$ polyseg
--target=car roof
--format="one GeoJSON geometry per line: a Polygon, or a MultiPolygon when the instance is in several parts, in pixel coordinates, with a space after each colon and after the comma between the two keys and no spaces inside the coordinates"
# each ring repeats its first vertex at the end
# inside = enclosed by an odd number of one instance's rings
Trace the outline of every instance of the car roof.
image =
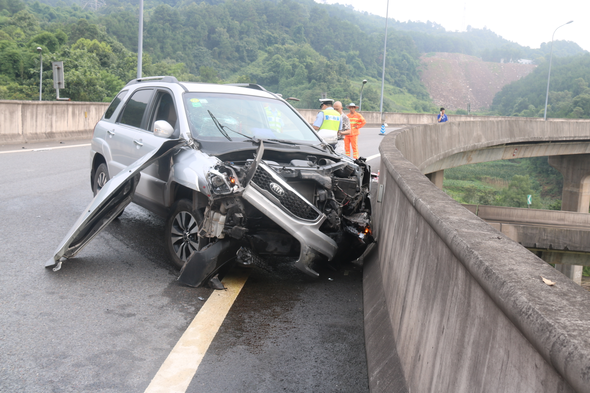
{"type": "Polygon", "coordinates": [[[277,98],[277,96],[261,88],[257,85],[236,85],[226,84],[227,85],[219,84],[199,83],[191,82],[178,82],[190,92],[224,93],[231,94],[236,94],[249,95],[261,97],[277,98]],[[259,88],[253,86],[258,86],[259,88]]]}
{"type": "Polygon", "coordinates": [[[174,85],[181,86],[185,92],[221,93],[247,95],[271,98],[277,98],[281,96],[269,92],[259,85],[247,83],[225,84],[218,84],[194,82],[179,82],[174,76],[158,76],[154,77],[137,78],[127,83],[126,87],[138,88],[141,86],[155,86],[160,87],[174,85]]]}

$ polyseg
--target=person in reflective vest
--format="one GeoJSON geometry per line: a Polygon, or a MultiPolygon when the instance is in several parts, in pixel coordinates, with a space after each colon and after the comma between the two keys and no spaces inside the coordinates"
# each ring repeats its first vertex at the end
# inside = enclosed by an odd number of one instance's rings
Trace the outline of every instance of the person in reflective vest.
{"type": "Polygon", "coordinates": [[[321,110],[316,117],[316,119],[313,124],[313,128],[317,131],[319,136],[327,143],[335,147],[337,140],[341,122],[341,118],[340,113],[335,110],[332,106],[334,101],[331,99],[320,99],[321,104],[320,107],[321,110]]]}
{"type": "Polygon", "coordinates": [[[274,107],[271,106],[265,102],[264,107],[270,129],[281,134],[284,126],[284,122],[282,118],[282,113],[274,107]]]}
{"type": "Polygon", "coordinates": [[[356,112],[357,106],[353,102],[348,105],[349,112],[348,117],[350,121],[351,130],[349,135],[345,135],[345,149],[346,155],[351,156],[351,145],[352,147],[352,157],[355,159],[359,158],[358,145],[358,137],[360,133],[360,129],[366,124],[366,120],[364,118],[360,113],[356,112]]]}

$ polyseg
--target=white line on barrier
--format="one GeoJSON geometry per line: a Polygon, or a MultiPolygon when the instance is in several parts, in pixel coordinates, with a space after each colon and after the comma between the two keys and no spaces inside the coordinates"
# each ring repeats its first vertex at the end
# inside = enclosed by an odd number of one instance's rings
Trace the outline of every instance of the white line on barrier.
{"type": "Polygon", "coordinates": [[[0,154],[12,153],[27,152],[50,151],[48,150],[62,149],[80,147],[85,147],[90,146],[89,142],[88,144],[73,145],[67,146],[61,146],[45,148],[31,149],[12,150],[10,151],[0,151],[0,154]]]}

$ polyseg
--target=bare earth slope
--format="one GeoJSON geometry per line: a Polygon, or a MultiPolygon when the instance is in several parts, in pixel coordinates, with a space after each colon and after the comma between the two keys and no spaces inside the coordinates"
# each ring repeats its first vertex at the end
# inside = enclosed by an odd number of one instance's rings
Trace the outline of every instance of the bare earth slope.
{"type": "Polygon", "coordinates": [[[435,104],[444,107],[449,110],[467,109],[469,102],[472,110],[484,110],[489,108],[496,93],[500,91],[502,87],[527,75],[535,69],[536,65],[526,65],[522,64],[485,62],[476,57],[467,55],[450,53],[425,54],[421,57],[422,71],[421,78],[435,104]]]}

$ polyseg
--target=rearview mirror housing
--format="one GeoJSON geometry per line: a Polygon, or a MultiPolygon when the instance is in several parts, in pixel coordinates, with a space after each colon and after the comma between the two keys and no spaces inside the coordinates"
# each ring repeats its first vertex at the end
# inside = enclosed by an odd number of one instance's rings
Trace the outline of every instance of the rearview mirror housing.
{"type": "Polygon", "coordinates": [[[153,131],[156,136],[164,138],[168,138],[174,133],[174,129],[167,121],[163,120],[159,120],[154,123],[154,129],[153,131]]]}

